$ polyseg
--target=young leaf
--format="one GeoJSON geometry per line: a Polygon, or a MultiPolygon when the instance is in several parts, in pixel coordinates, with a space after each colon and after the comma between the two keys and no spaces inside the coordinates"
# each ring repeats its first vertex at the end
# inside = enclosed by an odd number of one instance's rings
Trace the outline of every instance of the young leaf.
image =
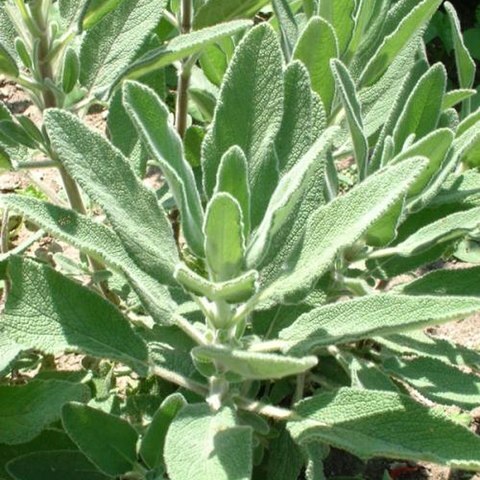
{"type": "Polygon", "coordinates": [[[79,78],[80,72],[80,66],[79,59],[76,52],[72,47],[68,47],[65,53],[62,69],[62,88],[65,93],[70,93],[76,85],[79,78]]]}
{"type": "Polygon", "coordinates": [[[182,141],[173,126],[169,121],[169,110],[152,89],[137,82],[126,82],[123,87],[124,103],[126,109],[143,140],[160,166],[181,213],[181,221],[186,241],[194,253],[200,257],[204,257],[204,240],[202,231],[203,219],[203,209],[192,169],[184,157],[182,141]]]}
{"type": "Polygon", "coordinates": [[[0,43],[0,73],[8,77],[17,78],[20,72],[17,64],[5,47],[0,43]]]}
{"type": "Polygon", "coordinates": [[[250,480],[252,471],[252,428],[237,425],[234,411],[227,407],[217,412],[212,412],[207,403],[186,405],[174,419],[168,431],[165,444],[165,460],[170,480],[189,480],[193,478],[197,480],[250,480]],[[181,452],[178,445],[182,445],[181,452]]]}
{"type": "Polygon", "coordinates": [[[276,186],[278,165],[273,150],[273,142],[279,130],[282,119],[283,95],[282,53],[275,33],[268,25],[262,24],[251,30],[238,46],[224,79],[211,130],[207,133],[203,145],[202,157],[205,193],[211,197],[215,187],[218,168],[223,155],[231,146],[238,145],[247,157],[250,190],[251,194],[251,225],[254,229],[262,218],[271,194],[276,186]]]}
{"type": "Polygon", "coordinates": [[[136,460],[136,444],[138,436],[135,430],[126,420],[94,408],[78,403],[67,403],[62,410],[62,421],[64,428],[83,454],[105,474],[113,476],[119,476],[132,470],[136,460]]]}
{"type": "Polygon", "coordinates": [[[471,97],[476,94],[476,90],[472,89],[455,89],[457,90],[452,90],[446,93],[444,96],[442,104],[442,110],[446,110],[450,108],[455,106],[461,102],[471,97]]]}
{"type": "Polygon", "coordinates": [[[166,0],[123,0],[119,6],[115,8],[92,28],[88,30],[82,41],[80,53],[80,83],[89,90],[103,94],[115,83],[122,72],[134,59],[140,50],[151,31],[156,27],[162,15],[162,11],[166,0]]]}
{"type": "Polygon", "coordinates": [[[381,77],[393,60],[404,48],[408,43],[429,21],[440,5],[443,0],[423,0],[404,17],[393,32],[385,37],[382,43],[366,66],[359,81],[362,86],[368,86],[373,84],[381,77]]]}
{"type": "Polygon", "coordinates": [[[142,439],[140,449],[140,454],[148,466],[153,469],[163,464],[163,453],[167,432],[172,422],[179,412],[187,403],[183,396],[179,393],[174,393],[166,398],[162,403],[156,412],[145,434],[142,439]]]}
{"type": "Polygon", "coordinates": [[[0,443],[14,445],[28,442],[38,435],[47,425],[59,419],[63,404],[70,401],[89,401],[89,389],[87,385],[57,380],[33,380],[25,385],[19,386],[10,386],[4,385],[0,386],[0,443]]]}
{"type": "Polygon", "coordinates": [[[480,467],[480,439],[466,428],[454,423],[442,414],[432,411],[404,395],[391,392],[383,392],[343,388],[337,391],[321,394],[301,402],[296,407],[296,413],[301,419],[288,422],[287,427],[295,441],[302,443],[317,439],[347,450],[360,457],[367,458],[377,456],[417,461],[427,461],[446,465],[455,468],[477,471],[480,467]]]}
{"type": "Polygon", "coordinates": [[[286,342],[284,350],[296,354],[307,354],[317,347],[346,343],[359,340],[377,335],[386,335],[394,333],[423,328],[453,320],[464,318],[480,310],[480,299],[470,297],[426,296],[416,296],[380,294],[319,307],[301,316],[289,327],[280,332],[280,338],[286,342]]]}
{"type": "Polygon", "coordinates": [[[7,301],[2,319],[2,329],[8,337],[26,347],[37,349],[53,354],[72,348],[78,348],[87,354],[120,361],[130,365],[141,374],[146,374],[147,350],[145,344],[133,330],[127,320],[117,308],[97,294],[48,267],[29,260],[23,260],[19,257],[13,257],[10,261],[8,272],[12,283],[12,289],[7,301]]]}
{"type": "Polygon", "coordinates": [[[224,154],[220,162],[217,174],[217,181],[215,187],[215,193],[223,192],[231,195],[239,204],[241,208],[243,224],[244,224],[244,238],[247,239],[250,233],[250,188],[248,182],[248,169],[247,160],[242,150],[237,146],[233,146],[224,154]]]}
{"type": "Polygon", "coordinates": [[[103,208],[128,253],[143,270],[159,280],[168,283],[172,281],[174,266],[177,260],[177,252],[172,230],[165,213],[159,205],[153,193],[147,190],[132,170],[125,157],[102,136],[86,126],[77,118],[71,114],[58,110],[49,110],[45,117],[45,123],[50,139],[55,150],[64,166],[91,198],[103,208]]]}
{"type": "Polygon", "coordinates": [[[327,270],[341,249],[351,245],[366,232],[371,225],[376,221],[397,201],[401,198],[425,167],[425,163],[414,159],[403,162],[398,165],[388,168],[370,177],[345,195],[339,197],[332,202],[320,208],[310,217],[306,227],[303,243],[297,256],[293,260],[288,274],[281,277],[264,290],[262,298],[278,301],[287,297],[291,297],[306,293],[327,270]]]}
{"type": "Polygon", "coordinates": [[[273,0],[272,5],[279,24],[281,35],[281,40],[285,58],[289,61],[292,55],[294,46],[298,36],[298,26],[295,17],[287,0],[273,0]]]}
{"type": "Polygon", "coordinates": [[[80,452],[73,450],[52,450],[54,451],[36,452],[32,452],[16,458],[7,464],[7,472],[16,480],[43,480],[47,478],[50,480],[63,480],[67,478],[70,480],[107,480],[112,478],[99,472],[93,464],[80,452]]]}
{"type": "Polygon", "coordinates": [[[330,112],[335,93],[335,83],[330,66],[331,59],[338,57],[338,45],[336,36],[332,26],[325,20],[319,17],[312,17],[301,34],[294,49],[293,58],[301,61],[306,67],[310,75],[313,90],[319,95],[328,114],[330,112]],[[312,48],[312,45],[322,45],[322,48],[312,48]]]}
{"type": "Polygon", "coordinates": [[[243,267],[244,261],[245,241],[243,233],[244,229],[240,205],[229,193],[216,193],[209,202],[205,217],[204,231],[205,239],[205,252],[207,264],[212,274],[215,281],[227,281],[239,275],[243,267]]]}
{"type": "Polygon", "coordinates": [[[86,9],[84,6],[82,13],[81,23],[84,30],[87,30],[91,28],[104,18],[108,14],[120,4],[124,0],[86,0],[86,9]]]}
{"type": "Polygon", "coordinates": [[[124,71],[123,76],[132,79],[137,79],[147,74],[155,71],[172,63],[202,51],[206,47],[238,33],[251,26],[251,22],[244,19],[225,23],[190,33],[177,36],[166,45],[150,51],[135,61],[124,71]]]}
{"type": "Polygon", "coordinates": [[[341,61],[335,59],[331,61],[331,66],[336,80],[337,88],[343,104],[346,114],[353,145],[355,159],[357,164],[357,168],[360,181],[365,179],[367,175],[368,147],[368,143],[364,131],[362,117],[361,107],[358,100],[354,82],[345,66],[341,61]]]}
{"type": "Polygon", "coordinates": [[[203,347],[195,347],[192,351],[193,356],[201,360],[211,360],[229,370],[238,374],[247,379],[275,379],[302,373],[314,367],[318,362],[316,357],[312,356],[307,356],[302,358],[290,357],[276,354],[251,352],[240,350],[233,350],[227,347],[213,346],[207,346],[203,347]]]}

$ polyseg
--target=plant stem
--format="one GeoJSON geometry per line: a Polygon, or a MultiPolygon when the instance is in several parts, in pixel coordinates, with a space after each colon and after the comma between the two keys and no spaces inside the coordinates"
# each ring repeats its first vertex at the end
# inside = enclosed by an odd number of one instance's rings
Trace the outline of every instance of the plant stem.
{"type": "Polygon", "coordinates": [[[155,375],[160,377],[169,382],[177,385],[183,388],[190,390],[195,393],[202,396],[208,396],[209,389],[204,385],[195,381],[191,380],[186,377],[182,375],[164,368],[155,365],[150,367],[151,372],[155,375]]]}
{"type": "Polygon", "coordinates": [[[257,413],[282,421],[295,420],[300,418],[291,410],[286,409],[266,404],[262,402],[249,399],[244,397],[239,396],[235,398],[235,402],[241,409],[257,413]]]}
{"type": "MultiPolygon", "coordinates": [[[[6,207],[3,212],[2,218],[2,222],[0,236],[1,237],[0,244],[0,248],[2,255],[6,255],[8,253],[9,241],[9,212],[6,207]]],[[[4,300],[7,298],[10,290],[10,283],[8,279],[9,278],[5,278],[4,283],[4,295],[3,293],[4,300]]]]}

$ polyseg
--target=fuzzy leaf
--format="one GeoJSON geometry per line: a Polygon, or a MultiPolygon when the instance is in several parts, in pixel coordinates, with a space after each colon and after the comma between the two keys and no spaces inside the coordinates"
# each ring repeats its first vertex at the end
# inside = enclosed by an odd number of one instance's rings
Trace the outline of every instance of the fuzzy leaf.
{"type": "Polygon", "coordinates": [[[277,183],[277,164],[272,145],[282,120],[283,93],[282,54],[275,32],[267,25],[263,24],[252,29],[237,48],[224,79],[211,130],[207,133],[203,145],[202,157],[205,193],[210,198],[214,190],[218,168],[223,154],[234,145],[239,146],[247,156],[249,181],[251,195],[251,227],[256,227],[263,216],[269,199],[277,183]]]}
{"type": "Polygon", "coordinates": [[[203,219],[203,209],[192,169],[184,157],[182,140],[170,122],[168,109],[152,89],[137,82],[126,82],[123,87],[124,103],[126,109],[143,140],[160,166],[181,213],[181,222],[186,241],[194,253],[200,257],[204,257],[204,240],[202,231],[203,219]]]}
{"type": "Polygon", "coordinates": [[[174,419],[168,431],[165,444],[165,460],[170,480],[187,480],[195,478],[195,480],[250,480],[252,471],[252,428],[237,425],[234,411],[227,407],[215,413],[210,408],[207,403],[186,405],[174,419]],[[181,452],[178,445],[182,445],[181,452]]]}
{"type": "Polygon", "coordinates": [[[12,283],[12,289],[8,298],[2,318],[2,329],[8,337],[26,347],[40,350],[44,352],[54,354],[73,348],[79,349],[87,354],[119,361],[131,366],[141,374],[146,373],[147,350],[144,343],[131,327],[128,321],[117,308],[97,294],[48,267],[29,260],[23,260],[19,257],[13,257],[9,263],[9,273],[12,283]]]}
{"type": "Polygon", "coordinates": [[[0,350],[1,354],[0,359],[0,377],[9,367],[11,363],[18,355],[22,350],[22,346],[18,344],[6,336],[4,332],[0,330],[0,350]]]}
{"type": "Polygon", "coordinates": [[[296,412],[301,419],[287,423],[287,428],[297,442],[303,443],[315,439],[320,440],[351,452],[362,458],[378,457],[401,458],[405,460],[434,462],[456,468],[471,470],[478,470],[480,466],[480,439],[466,428],[453,422],[439,412],[433,412],[403,394],[343,388],[339,390],[319,395],[301,402],[296,407],[296,412]]]}
{"type": "Polygon", "coordinates": [[[19,69],[17,64],[14,58],[10,54],[4,46],[0,42],[0,73],[8,77],[15,78],[19,77],[19,69]]]}
{"type": "Polygon", "coordinates": [[[319,307],[302,315],[289,327],[280,332],[280,338],[286,342],[284,350],[297,354],[308,354],[313,348],[356,341],[378,335],[385,335],[412,330],[447,322],[452,320],[464,318],[480,310],[480,299],[469,297],[455,297],[415,296],[384,294],[379,294],[319,307]]]}
{"type": "Polygon", "coordinates": [[[79,403],[70,403],[65,405],[62,410],[62,419],[63,425],[68,434],[86,456],[103,472],[108,475],[119,476],[132,470],[136,460],[136,444],[138,435],[133,427],[124,419],[79,403]]]}
{"type": "Polygon", "coordinates": [[[103,93],[115,83],[121,73],[134,59],[139,52],[150,33],[157,25],[162,15],[162,11],[166,2],[162,0],[123,0],[119,5],[88,31],[82,41],[80,53],[80,83],[89,90],[103,93]]]}
{"type": "Polygon", "coordinates": [[[49,110],[46,115],[45,122],[50,139],[55,150],[66,169],[92,199],[103,208],[128,253],[141,269],[155,277],[160,281],[171,282],[174,268],[177,258],[176,246],[171,227],[165,213],[158,204],[154,194],[145,187],[134,173],[124,156],[101,135],[83,124],[78,118],[69,113],[58,110],[49,110]]]}
{"type": "Polygon", "coordinates": [[[70,401],[87,401],[89,397],[89,389],[87,385],[57,380],[38,380],[31,380],[28,384],[20,386],[10,386],[4,385],[0,386],[0,443],[14,445],[28,442],[38,435],[47,425],[59,419],[63,404],[70,401]]]}
{"type": "Polygon", "coordinates": [[[229,370],[240,375],[246,379],[275,379],[302,373],[314,367],[317,363],[317,358],[313,356],[309,356],[301,358],[291,357],[275,354],[250,352],[242,350],[232,350],[225,347],[207,346],[203,347],[195,347],[192,351],[193,356],[201,360],[209,360],[214,361],[229,370]]]}
{"type": "Polygon", "coordinates": [[[471,97],[476,94],[476,90],[472,89],[464,88],[466,89],[460,89],[452,90],[446,93],[443,99],[442,106],[442,110],[446,110],[450,108],[455,106],[461,102],[471,97]]]}
{"type": "Polygon", "coordinates": [[[338,45],[336,36],[332,26],[326,21],[319,17],[312,17],[301,34],[294,49],[293,58],[301,61],[306,67],[310,75],[313,90],[319,95],[327,112],[330,112],[335,93],[335,81],[330,66],[331,59],[338,57],[338,45]],[[312,45],[322,45],[322,48],[312,48],[312,45]]]}

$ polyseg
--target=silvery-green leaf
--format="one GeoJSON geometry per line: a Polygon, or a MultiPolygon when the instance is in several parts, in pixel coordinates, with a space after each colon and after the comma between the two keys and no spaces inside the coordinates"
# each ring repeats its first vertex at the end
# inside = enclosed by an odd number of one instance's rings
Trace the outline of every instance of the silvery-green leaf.
{"type": "Polygon", "coordinates": [[[186,405],[172,421],[166,437],[164,456],[168,474],[171,480],[189,480],[195,478],[195,480],[250,480],[252,471],[252,428],[243,426],[239,426],[236,420],[234,411],[227,406],[216,412],[212,412],[207,403],[186,405]]]}
{"type": "Polygon", "coordinates": [[[273,0],[272,5],[279,24],[281,36],[282,47],[287,61],[291,58],[298,35],[298,26],[294,15],[288,1],[286,0],[273,0]]]}
{"type": "Polygon", "coordinates": [[[76,85],[79,78],[80,70],[80,65],[78,56],[76,52],[72,47],[68,47],[65,53],[62,68],[62,88],[65,93],[70,93],[76,85]]]}
{"type": "Polygon", "coordinates": [[[252,352],[241,350],[234,350],[227,347],[215,346],[202,346],[193,348],[192,355],[197,359],[214,361],[228,370],[238,374],[247,379],[272,379],[281,378],[302,373],[314,367],[317,363],[317,358],[313,356],[307,356],[300,358],[286,356],[278,354],[252,352]]]}
{"type": "Polygon", "coordinates": [[[330,62],[332,58],[338,57],[338,44],[336,36],[332,26],[325,19],[318,17],[312,17],[301,34],[294,49],[293,58],[301,61],[306,67],[310,75],[313,90],[319,95],[328,114],[330,112],[335,93],[335,82],[330,67],[330,62]],[[312,45],[322,45],[322,48],[312,48],[312,45]]]}
{"type": "Polygon", "coordinates": [[[298,480],[304,461],[302,453],[298,445],[296,445],[288,432],[283,425],[279,435],[272,439],[269,446],[268,462],[266,471],[267,475],[266,480],[298,480]]]}
{"type": "Polygon", "coordinates": [[[250,187],[248,183],[248,169],[247,160],[242,150],[237,146],[233,146],[222,156],[217,173],[217,179],[215,187],[215,193],[223,192],[228,193],[237,200],[241,208],[244,227],[244,236],[246,240],[250,234],[250,187]]]}
{"type": "Polygon", "coordinates": [[[58,110],[49,110],[45,117],[45,123],[52,144],[62,163],[70,174],[93,200],[103,208],[128,253],[139,267],[162,282],[171,283],[177,256],[177,251],[171,227],[165,213],[158,203],[153,193],[146,188],[134,173],[124,156],[99,133],[87,127],[76,117],[69,113],[58,110]]]}
{"type": "Polygon", "coordinates": [[[10,54],[6,48],[0,43],[0,73],[8,77],[15,78],[19,76],[19,68],[14,58],[10,54]]]}
{"type": "Polygon", "coordinates": [[[369,458],[377,456],[417,461],[425,461],[448,465],[454,468],[476,470],[480,469],[480,439],[465,427],[451,421],[444,415],[423,406],[405,395],[391,392],[383,392],[343,388],[337,391],[318,395],[297,404],[295,411],[299,419],[288,422],[287,427],[296,442],[303,443],[316,439],[343,448],[362,458],[369,458]]]}
{"type": "Polygon", "coordinates": [[[281,49],[274,31],[268,25],[262,24],[251,30],[244,38],[237,48],[224,79],[212,126],[203,143],[202,160],[205,192],[210,198],[215,187],[218,168],[223,155],[231,146],[238,145],[243,151],[247,159],[251,200],[251,225],[254,229],[263,217],[269,198],[277,183],[278,175],[278,164],[273,147],[273,142],[282,122],[283,98],[283,62],[281,49]]]}
{"type": "MultiPolygon", "coordinates": [[[[84,4],[81,13],[81,25],[84,30],[87,30],[93,27],[122,2],[124,0],[83,0],[84,4]]],[[[65,0],[60,2],[64,4],[72,3],[68,0],[65,0]]]]}
{"type": "Polygon", "coordinates": [[[131,119],[143,140],[160,166],[180,211],[180,217],[184,235],[187,243],[195,254],[200,257],[204,257],[204,240],[202,231],[203,219],[203,209],[192,169],[184,157],[182,140],[169,120],[169,110],[152,89],[139,83],[128,81],[123,85],[124,104],[131,119]]]}
{"type": "Polygon", "coordinates": [[[447,296],[415,296],[384,294],[379,294],[319,307],[299,317],[292,325],[280,332],[280,337],[285,343],[284,350],[296,354],[307,354],[315,348],[355,341],[379,335],[385,335],[423,328],[457,319],[464,318],[480,310],[480,299],[471,297],[447,296]]]}
{"type": "Polygon", "coordinates": [[[220,282],[229,280],[239,275],[242,270],[244,263],[245,242],[244,235],[244,229],[241,209],[239,204],[230,194],[221,192],[213,195],[207,206],[204,225],[205,247],[205,255],[207,264],[214,280],[220,282]]]}
{"type": "Polygon", "coordinates": [[[449,108],[442,112],[438,121],[437,128],[448,128],[455,133],[457,129],[460,122],[460,118],[458,113],[455,108],[449,108]]]}
{"type": "Polygon", "coordinates": [[[0,376],[7,370],[11,363],[19,354],[23,350],[22,346],[10,339],[4,332],[0,330],[0,350],[1,354],[0,359],[0,376]]]}
{"type": "Polygon", "coordinates": [[[429,204],[432,207],[457,203],[463,203],[474,206],[479,206],[480,198],[480,173],[475,170],[471,169],[460,175],[454,174],[451,175],[444,181],[443,186],[429,204]]]}
{"type": "Polygon", "coordinates": [[[472,89],[465,88],[463,89],[458,89],[447,92],[444,96],[442,104],[442,111],[447,109],[455,106],[461,102],[471,97],[476,94],[476,90],[472,89]]]}
{"type": "Polygon", "coordinates": [[[363,86],[367,86],[371,85],[380,78],[394,59],[417,33],[424,28],[438,8],[442,0],[423,0],[404,17],[393,32],[385,37],[382,43],[366,66],[361,76],[359,83],[363,86]]]}

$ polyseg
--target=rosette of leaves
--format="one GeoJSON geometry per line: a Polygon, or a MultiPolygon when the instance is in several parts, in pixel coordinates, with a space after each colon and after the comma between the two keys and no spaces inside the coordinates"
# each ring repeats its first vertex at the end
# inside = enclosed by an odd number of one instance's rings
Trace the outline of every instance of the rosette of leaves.
{"type": "MultiPolygon", "coordinates": [[[[60,163],[107,218],[102,224],[74,211],[35,199],[11,195],[1,197],[2,205],[21,214],[51,234],[103,263],[132,289],[139,303],[114,305],[89,288],[42,264],[12,254],[2,260],[12,285],[1,323],[2,371],[17,357],[32,349],[49,354],[70,350],[124,364],[140,377],[157,376],[180,389],[171,395],[161,394],[162,402],[148,424],[133,426],[113,409],[98,410],[75,381],[38,379],[24,387],[6,386],[0,411],[0,439],[7,476],[18,479],[36,479],[45,474],[83,478],[169,478],[173,480],[274,478],[297,480],[305,466],[307,479],[323,478],[323,463],[331,444],[365,459],[376,456],[434,462],[466,470],[480,470],[480,439],[441,409],[430,409],[425,404],[456,405],[467,411],[479,403],[479,377],[460,368],[478,369],[478,353],[423,335],[422,328],[467,316],[480,310],[476,268],[466,271],[439,271],[387,291],[381,288],[385,281],[439,258],[478,227],[476,171],[458,173],[467,142],[450,109],[454,95],[445,92],[444,69],[419,56],[422,30],[440,3],[424,0],[415,7],[407,0],[395,3],[381,2],[382,21],[375,26],[376,38],[364,34],[379,15],[370,2],[354,2],[348,22],[325,3],[305,2],[312,19],[302,25],[286,3],[274,2],[281,37],[268,25],[255,26],[240,43],[223,78],[213,120],[202,142],[200,182],[186,158],[182,141],[169,120],[169,110],[152,88],[130,80],[122,84],[122,105],[144,146],[160,167],[170,192],[169,202],[161,202],[142,182],[125,153],[70,113],[53,108],[46,113],[45,129],[60,163]],[[337,189],[337,160],[351,152],[356,160],[356,182],[344,192],[337,189]],[[313,68],[307,47],[324,38],[334,39],[329,55],[313,68]],[[179,211],[180,231],[174,232],[165,212],[170,203],[179,211]],[[60,418],[62,428],[55,442],[38,442],[52,434],[49,425],[60,418]],[[299,37],[290,37],[284,22],[295,22],[299,37]],[[422,394],[423,403],[409,397],[412,391],[422,394]]],[[[476,124],[475,117],[466,113],[463,126],[476,124]]]]}

